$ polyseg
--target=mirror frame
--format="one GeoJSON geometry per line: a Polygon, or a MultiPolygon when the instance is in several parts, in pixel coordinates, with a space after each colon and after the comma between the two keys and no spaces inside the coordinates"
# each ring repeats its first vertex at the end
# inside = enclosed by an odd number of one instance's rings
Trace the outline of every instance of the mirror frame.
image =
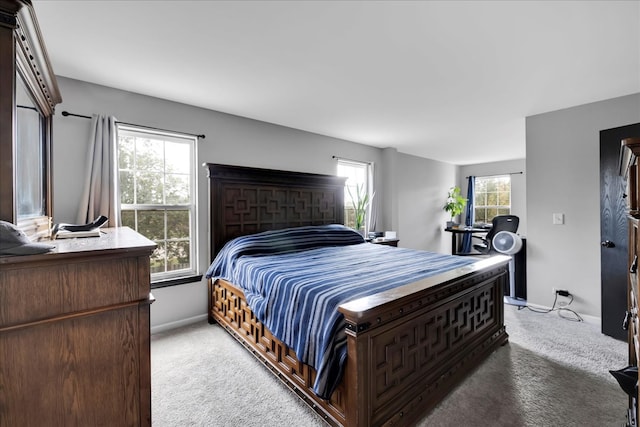
{"type": "Polygon", "coordinates": [[[52,119],[55,107],[62,100],[35,14],[35,10],[29,0],[0,0],[0,56],[6,66],[0,67],[0,219],[15,224],[29,236],[36,239],[48,237],[50,232],[53,209],[52,202],[52,119]],[[16,168],[16,152],[17,112],[15,91],[18,78],[22,78],[25,86],[39,109],[43,119],[42,140],[42,158],[38,161],[43,165],[42,184],[45,205],[43,216],[22,218],[18,216],[16,202],[16,192],[18,188],[16,168]]]}

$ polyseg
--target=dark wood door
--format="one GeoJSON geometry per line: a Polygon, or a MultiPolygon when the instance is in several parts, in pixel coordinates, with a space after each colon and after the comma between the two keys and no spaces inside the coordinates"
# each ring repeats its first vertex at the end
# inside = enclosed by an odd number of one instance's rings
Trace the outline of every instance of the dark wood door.
{"type": "Polygon", "coordinates": [[[601,235],[601,321],[602,333],[621,340],[627,341],[627,332],[621,328],[627,306],[627,263],[628,229],[626,217],[626,203],[624,199],[626,187],[623,179],[619,174],[619,160],[621,139],[640,136],[640,123],[626,126],[600,131],[600,161],[601,235]]]}

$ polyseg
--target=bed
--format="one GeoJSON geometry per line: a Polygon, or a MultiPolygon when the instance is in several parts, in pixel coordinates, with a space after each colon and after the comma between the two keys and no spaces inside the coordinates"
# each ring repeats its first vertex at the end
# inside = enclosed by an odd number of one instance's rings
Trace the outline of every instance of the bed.
{"type": "MultiPolygon", "coordinates": [[[[298,360],[294,350],[275,337],[250,309],[244,292],[229,279],[208,280],[208,314],[210,323],[218,323],[241,343],[330,425],[353,426],[412,425],[429,411],[496,348],[507,342],[503,313],[503,291],[507,278],[508,257],[498,256],[471,262],[428,277],[340,304],[338,310],[344,320],[343,336],[346,340],[346,359],[340,381],[327,397],[317,393],[317,371],[298,360]]],[[[319,227],[343,223],[344,179],[332,176],[214,164],[207,164],[210,195],[210,245],[212,261],[228,242],[244,236],[293,228],[319,227]]],[[[373,243],[357,243],[365,250],[372,250],[373,243]]],[[[387,251],[401,249],[386,247],[387,251]]]]}

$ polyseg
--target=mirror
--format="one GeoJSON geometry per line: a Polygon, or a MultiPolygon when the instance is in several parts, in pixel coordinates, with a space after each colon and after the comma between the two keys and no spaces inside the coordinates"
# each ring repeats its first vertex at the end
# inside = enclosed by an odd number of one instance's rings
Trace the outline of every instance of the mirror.
{"type": "Polygon", "coordinates": [[[45,180],[46,166],[44,161],[45,157],[44,134],[44,118],[28,90],[20,74],[16,72],[16,141],[15,145],[16,153],[15,173],[16,185],[16,212],[18,220],[46,215],[46,201],[45,180]]]}
{"type": "Polygon", "coordinates": [[[52,124],[55,106],[61,102],[60,92],[41,35],[30,0],[0,0],[0,55],[2,62],[0,69],[0,143],[0,219],[14,224],[34,241],[50,237],[52,202],[52,159],[51,150],[52,124]]]}

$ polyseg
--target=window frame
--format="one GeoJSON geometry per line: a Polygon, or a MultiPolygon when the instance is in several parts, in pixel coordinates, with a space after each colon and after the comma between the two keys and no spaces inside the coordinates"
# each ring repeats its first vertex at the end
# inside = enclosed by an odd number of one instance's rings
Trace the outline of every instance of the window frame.
{"type": "MultiPolygon", "coordinates": [[[[370,224],[371,208],[373,196],[373,191],[371,179],[371,163],[369,162],[345,159],[337,158],[336,175],[345,177],[345,175],[340,175],[340,167],[362,168],[364,172],[364,181],[365,191],[369,196],[369,203],[365,210],[364,233],[368,233],[368,228],[370,224]]],[[[354,212],[353,204],[348,192],[348,188],[355,189],[359,182],[354,185],[350,185],[350,177],[347,176],[347,180],[345,181],[344,206],[344,225],[354,229],[355,224],[351,225],[347,222],[351,216],[349,212],[354,212]]]]}
{"type": "MultiPolygon", "coordinates": [[[[486,214],[487,209],[495,209],[497,214],[490,218],[485,217],[485,221],[481,221],[490,224],[495,216],[500,215],[511,214],[512,206],[512,183],[511,174],[495,174],[497,175],[477,176],[474,179],[474,218],[477,223],[478,221],[478,209],[484,209],[486,214]],[[480,205],[476,202],[479,194],[478,189],[478,180],[482,180],[486,182],[493,180],[497,181],[503,179],[508,180],[509,188],[509,205],[498,203],[494,205],[484,204],[480,205]]],[[[481,194],[489,195],[489,192],[485,191],[481,194]]],[[[499,198],[495,201],[500,202],[499,198]]],[[[485,204],[487,199],[485,198],[485,204]]]]}
{"type": "MultiPolygon", "coordinates": [[[[163,238],[157,241],[165,244],[172,240],[168,235],[166,212],[180,210],[189,212],[189,267],[173,271],[167,271],[155,273],[151,273],[151,288],[157,288],[200,281],[202,276],[199,272],[198,218],[197,214],[198,210],[197,153],[197,137],[192,135],[156,129],[130,124],[116,123],[116,175],[118,182],[118,209],[121,215],[123,210],[130,210],[134,211],[135,230],[138,231],[138,212],[145,211],[157,211],[165,213],[164,221],[163,238]],[[163,203],[121,203],[122,193],[120,187],[120,136],[128,136],[160,140],[167,142],[188,144],[190,149],[189,158],[189,199],[187,203],[166,203],[166,194],[163,190],[163,203]]],[[[165,271],[167,267],[167,257],[164,255],[165,271]]],[[[163,152],[163,163],[167,157],[166,152],[163,152]]],[[[132,171],[137,172],[135,166],[132,171]]],[[[165,169],[162,174],[166,174],[165,169]]]]}

